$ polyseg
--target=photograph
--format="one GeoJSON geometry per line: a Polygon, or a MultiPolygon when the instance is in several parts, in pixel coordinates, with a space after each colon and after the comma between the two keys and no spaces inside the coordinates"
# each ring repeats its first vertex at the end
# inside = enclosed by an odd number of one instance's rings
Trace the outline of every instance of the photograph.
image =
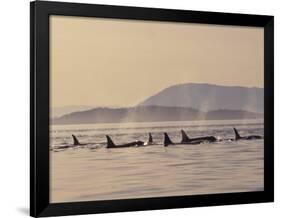
{"type": "Polygon", "coordinates": [[[50,188],[49,193],[50,203],[77,202],[179,196],[186,196],[264,191],[264,31],[263,27],[143,20],[73,16],[49,15],[49,94],[50,108],[49,123],[50,188]]]}

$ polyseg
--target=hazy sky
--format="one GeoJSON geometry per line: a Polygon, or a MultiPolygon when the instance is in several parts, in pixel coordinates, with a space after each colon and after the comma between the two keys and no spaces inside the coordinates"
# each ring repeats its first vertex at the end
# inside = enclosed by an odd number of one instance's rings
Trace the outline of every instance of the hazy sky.
{"type": "Polygon", "coordinates": [[[264,65],[263,58],[263,28],[177,23],[167,22],[141,21],[59,16],[50,16],[50,82],[51,106],[56,107],[72,105],[117,106],[132,106],[155,94],[165,88],[180,83],[207,83],[231,86],[263,87],[263,69],[264,65]]]}

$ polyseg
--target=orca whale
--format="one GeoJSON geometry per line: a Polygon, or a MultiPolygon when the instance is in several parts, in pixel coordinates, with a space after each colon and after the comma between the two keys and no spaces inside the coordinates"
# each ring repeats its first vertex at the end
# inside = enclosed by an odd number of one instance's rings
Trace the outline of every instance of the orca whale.
{"type": "Polygon", "coordinates": [[[182,141],[178,143],[176,143],[172,142],[170,138],[166,132],[164,134],[164,145],[165,147],[170,145],[181,144],[199,144],[203,142],[205,140],[186,141],[182,142],[184,141],[182,141]]]}
{"type": "Polygon", "coordinates": [[[190,142],[194,142],[199,141],[204,142],[202,141],[214,142],[218,140],[213,136],[198,137],[196,138],[189,138],[183,130],[181,130],[182,140],[181,142],[182,144],[190,142]]]}
{"type": "Polygon", "coordinates": [[[106,135],[107,141],[107,147],[105,148],[121,148],[128,147],[143,146],[144,144],[144,142],[142,141],[137,140],[133,142],[128,143],[119,145],[116,145],[108,135],[106,135]]]}
{"type": "Polygon", "coordinates": [[[75,146],[79,146],[88,145],[92,143],[80,143],[78,139],[75,135],[72,134],[73,141],[73,145],[75,146]]]}
{"type": "Polygon", "coordinates": [[[54,149],[65,149],[78,146],[85,145],[87,144],[81,144],[75,135],[72,134],[73,142],[73,144],[69,144],[65,145],[55,146],[54,149]]]}
{"type": "Polygon", "coordinates": [[[233,128],[235,135],[235,140],[251,140],[258,139],[262,139],[262,136],[258,135],[241,136],[240,135],[237,130],[236,128],[233,128]]]}
{"type": "Polygon", "coordinates": [[[151,133],[149,133],[149,137],[148,141],[143,144],[146,145],[151,145],[155,144],[153,141],[153,139],[151,133]]]}
{"type": "Polygon", "coordinates": [[[73,141],[73,145],[77,146],[81,144],[80,143],[76,136],[72,134],[73,141]]]}

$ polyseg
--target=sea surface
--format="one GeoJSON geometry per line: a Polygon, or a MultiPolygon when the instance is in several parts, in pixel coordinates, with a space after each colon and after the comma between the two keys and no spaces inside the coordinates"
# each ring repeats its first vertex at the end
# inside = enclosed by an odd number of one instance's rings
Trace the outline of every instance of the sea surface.
{"type": "Polygon", "coordinates": [[[264,155],[264,139],[231,141],[234,136],[233,127],[237,128],[242,136],[251,134],[264,135],[263,120],[223,120],[213,121],[195,121],[173,122],[94,124],[70,125],[51,125],[50,136],[50,182],[51,186],[50,195],[51,202],[71,202],[116,199],[123,199],[168,196],[174,196],[255,191],[264,190],[264,169],[263,165],[264,155]],[[189,137],[212,135],[222,140],[214,143],[205,143],[197,145],[172,145],[167,147],[163,147],[163,133],[167,132],[174,143],[181,141],[180,129],[184,129],[189,137]],[[152,135],[155,145],[148,146],[113,149],[107,149],[105,135],[109,135],[116,144],[128,143],[137,140],[147,141],[149,131],[152,135]],[[81,143],[85,143],[88,145],[74,147],[71,134],[75,134],[81,143]]]}

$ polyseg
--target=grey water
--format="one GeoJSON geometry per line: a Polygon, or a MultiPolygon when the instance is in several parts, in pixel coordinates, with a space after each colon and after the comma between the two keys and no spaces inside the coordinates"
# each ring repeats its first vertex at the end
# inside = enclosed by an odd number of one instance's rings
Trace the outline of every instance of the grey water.
{"type": "Polygon", "coordinates": [[[263,190],[264,184],[264,168],[263,164],[264,154],[264,139],[254,140],[242,140],[238,141],[224,140],[213,143],[205,143],[197,145],[174,145],[167,147],[163,147],[163,132],[167,132],[173,141],[178,143],[181,139],[180,130],[185,130],[190,137],[213,135],[220,139],[229,139],[234,138],[233,127],[237,128],[242,136],[252,134],[264,136],[263,120],[226,120],[169,122],[135,123],[93,124],[69,125],[52,125],[50,132],[50,196],[51,202],[67,202],[84,201],[171,196],[242,192],[263,190]],[[107,149],[105,135],[110,135],[116,144],[120,144],[138,140],[146,141],[150,131],[156,144],[151,146],[114,149],[107,149]],[[71,134],[75,134],[82,143],[88,143],[84,146],[72,147],[72,141],[71,134]]]}

